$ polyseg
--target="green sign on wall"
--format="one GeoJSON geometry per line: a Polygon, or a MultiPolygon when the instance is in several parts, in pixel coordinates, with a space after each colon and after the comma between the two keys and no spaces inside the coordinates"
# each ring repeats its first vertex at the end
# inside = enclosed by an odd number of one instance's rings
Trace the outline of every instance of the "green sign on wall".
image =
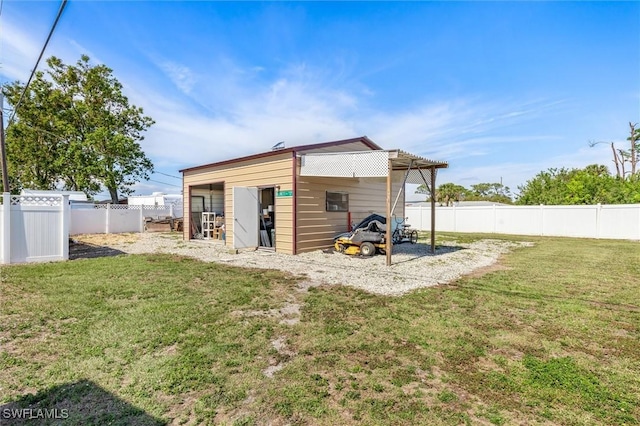
{"type": "Polygon", "coordinates": [[[277,197],[292,197],[293,195],[293,190],[284,190],[280,191],[277,191],[277,197]]]}

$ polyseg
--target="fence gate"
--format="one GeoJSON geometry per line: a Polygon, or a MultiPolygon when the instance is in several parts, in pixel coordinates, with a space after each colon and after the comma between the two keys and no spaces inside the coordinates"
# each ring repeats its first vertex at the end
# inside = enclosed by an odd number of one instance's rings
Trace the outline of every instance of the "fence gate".
{"type": "Polygon", "coordinates": [[[23,195],[19,196],[13,196],[8,193],[2,193],[2,211],[0,215],[0,230],[1,234],[0,243],[1,263],[42,262],[46,261],[67,260],[68,256],[69,223],[70,213],[68,195],[34,196],[23,195]]]}

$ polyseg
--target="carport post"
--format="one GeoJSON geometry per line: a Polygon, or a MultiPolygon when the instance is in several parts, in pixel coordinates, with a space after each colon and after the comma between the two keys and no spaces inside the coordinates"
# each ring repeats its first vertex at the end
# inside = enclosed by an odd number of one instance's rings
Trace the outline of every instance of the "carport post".
{"type": "Polygon", "coordinates": [[[391,266],[392,244],[391,238],[392,234],[391,202],[392,180],[392,166],[391,161],[389,158],[388,161],[387,190],[386,199],[386,234],[385,238],[386,242],[386,265],[391,266]]]}
{"type": "Polygon", "coordinates": [[[436,167],[432,165],[431,170],[431,253],[435,255],[435,199],[436,171],[436,167]]]}

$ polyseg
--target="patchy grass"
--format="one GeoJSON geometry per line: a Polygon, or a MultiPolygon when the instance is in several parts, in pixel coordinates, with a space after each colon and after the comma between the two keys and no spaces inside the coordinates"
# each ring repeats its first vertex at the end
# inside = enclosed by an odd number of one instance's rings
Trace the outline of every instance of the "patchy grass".
{"type": "MultiPolygon", "coordinates": [[[[396,298],[373,295],[345,287],[313,287],[302,292],[297,279],[273,271],[233,268],[169,255],[121,256],[61,263],[3,267],[0,288],[0,407],[67,408],[66,424],[274,424],[498,424],[638,424],[640,415],[640,246],[637,242],[496,236],[490,238],[534,241],[534,247],[517,250],[501,259],[501,267],[444,286],[429,288],[396,298]],[[299,311],[301,321],[287,321],[299,311]]],[[[442,234],[438,241],[472,242],[487,235],[442,234]]]]}

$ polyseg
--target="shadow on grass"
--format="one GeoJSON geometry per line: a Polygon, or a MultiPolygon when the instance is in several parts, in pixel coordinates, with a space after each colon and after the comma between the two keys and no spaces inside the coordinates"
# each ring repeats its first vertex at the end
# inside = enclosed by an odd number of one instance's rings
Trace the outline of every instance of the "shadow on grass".
{"type": "Polygon", "coordinates": [[[85,379],[77,382],[55,386],[37,393],[25,395],[14,401],[0,406],[0,425],[138,425],[142,426],[151,425],[166,425],[166,422],[152,416],[105,390],[93,382],[85,379]]]}
{"type": "Polygon", "coordinates": [[[91,244],[84,242],[76,242],[70,239],[69,244],[69,260],[84,259],[114,256],[120,255],[125,253],[119,250],[106,246],[91,244]]]}
{"type": "MultiPolygon", "coordinates": [[[[457,246],[450,246],[436,245],[435,253],[431,253],[431,245],[418,243],[416,244],[402,243],[400,244],[394,244],[392,248],[392,255],[405,255],[412,256],[411,258],[399,261],[391,259],[393,264],[397,264],[414,261],[424,257],[435,257],[455,252],[466,249],[465,247],[457,246]]],[[[331,254],[337,251],[333,248],[323,249],[324,254],[331,254]]],[[[370,259],[372,256],[363,256],[359,254],[354,256],[355,258],[370,259]]],[[[378,252],[377,255],[386,255],[382,252],[378,252]]]]}
{"type": "Polygon", "coordinates": [[[404,243],[394,245],[392,251],[392,264],[399,264],[414,261],[426,257],[436,257],[466,249],[465,247],[457,246],[450,246],[436,245],[434,254],[432,253],[430,244],[423,244],[419,243],[415,244],[404,243]],[[403,260],[393,260],[393,254],[400,254],[412,256],[411,258],[403,260]]]}

